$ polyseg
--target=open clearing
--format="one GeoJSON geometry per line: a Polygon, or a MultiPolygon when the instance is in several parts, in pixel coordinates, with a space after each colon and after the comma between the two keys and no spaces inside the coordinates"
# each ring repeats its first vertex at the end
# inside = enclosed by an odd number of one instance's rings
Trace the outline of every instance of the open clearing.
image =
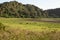
{"type": "Polygon", "coordinates": [[[60,18],[39,18],[41,19],[35,18],[36,19],[32,18],[0,18],[0,23],[4,24],[2,26],[4,25],[5,27],[4,31],[2,27],[2,29],[0,29],[0,40],[60,40],[60,18]]]}

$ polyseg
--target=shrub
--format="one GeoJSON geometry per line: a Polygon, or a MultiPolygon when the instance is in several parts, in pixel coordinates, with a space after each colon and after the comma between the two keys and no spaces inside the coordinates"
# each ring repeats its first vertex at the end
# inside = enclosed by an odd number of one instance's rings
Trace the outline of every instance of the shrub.
{"type": "Polygon", "coordinates": [[[0,30],[5,30],[5,26],[1,23],[0,24],[0,30]]]}

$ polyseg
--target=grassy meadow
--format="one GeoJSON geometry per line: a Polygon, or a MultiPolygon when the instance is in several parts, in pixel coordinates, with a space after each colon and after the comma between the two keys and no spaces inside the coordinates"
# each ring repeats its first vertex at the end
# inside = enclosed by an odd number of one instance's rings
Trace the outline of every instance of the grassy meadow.
{"type": "Polygon", "coordinates": [[[60,40],[60,18],[0,18],[0,40],[60,40]]]}

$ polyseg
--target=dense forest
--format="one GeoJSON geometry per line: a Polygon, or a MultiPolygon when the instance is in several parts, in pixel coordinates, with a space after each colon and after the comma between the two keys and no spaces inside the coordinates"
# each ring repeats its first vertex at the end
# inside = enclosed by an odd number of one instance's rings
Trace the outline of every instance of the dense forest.
{"type": "Polygon", "coordinates": [[[60,18],[60,8],[55,8],[57,9],[49,9],[44,11],[47,11],[49,17],[58,18],[60,18]]]}
{"type": "Polygon", "coordinates": [[[59,8],[57,9],[44,10],[37,7],[33,5],[29,4],[23,4],[16,1],[12,1],[8,2],[0,3],[0,17],[12,18],[16,17],[14,18],[46,18],[51,17],[55,18],[60,17],[60,9],[59,8]]]}

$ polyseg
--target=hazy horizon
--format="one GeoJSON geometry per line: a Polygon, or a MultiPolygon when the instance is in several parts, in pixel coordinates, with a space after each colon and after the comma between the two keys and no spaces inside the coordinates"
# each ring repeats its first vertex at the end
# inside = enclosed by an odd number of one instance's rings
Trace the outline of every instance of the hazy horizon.
{"type": "MultiPolygon", "coordinates": [[[[31,4],[36,6],[44,10],[49,9],[60,8],[60,0],[15,0],[24,4],[31,4]]],[[[1,0],[0,1],[0,3],[12,1],[15,1],[13,0],[3,0],[5,1],[1,0]]]]}

